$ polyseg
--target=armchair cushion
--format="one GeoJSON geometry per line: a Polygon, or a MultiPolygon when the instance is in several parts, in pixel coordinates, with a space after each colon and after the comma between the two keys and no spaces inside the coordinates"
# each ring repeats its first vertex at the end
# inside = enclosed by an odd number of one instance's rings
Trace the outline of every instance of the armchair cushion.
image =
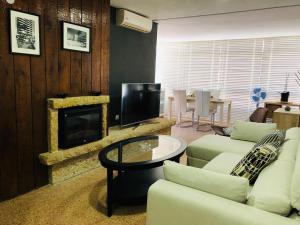
{"type": "Polygon", "coordinates": [[[183,165],[173,162],[169,161],[165,161],[163,168],[165,179],[169,181],[189,187],[212,194],[225,198],[238,202],[242,203],[246,201],[248,192],[249,184],[248,180],[244,178],[231,176],[226,174],[217,173],[212,171],[191,167],[183,165]]]}
{"type": "Polygon", "coordinates": [[[277,126],[275,123],[260,123],[241,121],[236,121],[236,122],[233,127],[233,130],[231,134],[231,138],[234,139],[248,141],[255,142],[255,143],[259,141],[265,136],[275,131],[277,126]]]}

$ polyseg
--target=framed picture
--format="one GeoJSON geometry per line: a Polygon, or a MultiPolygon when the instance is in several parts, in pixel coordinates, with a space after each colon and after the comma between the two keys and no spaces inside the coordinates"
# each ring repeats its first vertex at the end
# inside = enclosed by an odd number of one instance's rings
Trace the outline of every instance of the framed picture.
{"type": "Polygon", "coordinates": [[[66,22],[63,22],[63,49],[73,50],[77,51],[86,52],[90,52],[90,47],[91,33],[90,28],[83,26],[70,23],[66,22]]]}
{"type": "Polygon", "coordinates": [[[25,54],[34,55],[40,55],[40,19],[38,15],[31,14],[19,11],[11,10],[9,11],[10,25],[10,47],[11,53],[25,54]]]}

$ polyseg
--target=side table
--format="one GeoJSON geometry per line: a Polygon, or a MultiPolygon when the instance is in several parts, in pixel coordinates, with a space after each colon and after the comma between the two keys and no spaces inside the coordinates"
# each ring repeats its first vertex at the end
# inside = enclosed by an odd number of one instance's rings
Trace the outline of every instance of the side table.
{"type": "Polygon", "coordinates": [[[285,111],[284,108],[279,108],[275,110],[273,114],[273,122],[276,123],[277,123],[277,128],[280,129],[286,130],[292,127],[299,127],[300,117],[300,110],[292,109],[289,111],[285,111]]]}

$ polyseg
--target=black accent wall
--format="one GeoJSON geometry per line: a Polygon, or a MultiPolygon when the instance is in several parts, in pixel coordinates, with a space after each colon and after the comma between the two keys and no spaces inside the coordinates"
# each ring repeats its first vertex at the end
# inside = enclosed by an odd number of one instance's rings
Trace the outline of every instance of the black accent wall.
{"type": "Polygon", "coordinates": [[[151,33],[143,33],[117,26],[116,25],[116,9],[111,7],[110,43],[110,76],[109,91],[111,99],[109,110],[109,114],[110,126],[118,125],[120,121],[115,119],[116,115],[120,115],[121,103],[121,83],[153,83],[155,79],[156,44],[157,38],[157,24],[153,22],[153,28],[151,33]]]}

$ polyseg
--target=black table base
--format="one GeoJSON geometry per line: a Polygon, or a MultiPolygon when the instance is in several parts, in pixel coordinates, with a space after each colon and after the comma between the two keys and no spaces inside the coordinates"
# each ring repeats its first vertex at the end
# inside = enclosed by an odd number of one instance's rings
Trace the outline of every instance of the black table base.
{"type": "Polygon", "coordinates": [[[150,186],[158,180],[164,178],[163,173],[162,167],[163,166],[159,167],[148,169],[133,171],[119,171],[118,176],[113,178],[112,172],[108,172],[107,200],[107,215],[110,216],[112,215],[113,205],[114,203],[126,205],[133,205],[142,204],[146,203],[147,195],[148,190],[150,186]]]}

